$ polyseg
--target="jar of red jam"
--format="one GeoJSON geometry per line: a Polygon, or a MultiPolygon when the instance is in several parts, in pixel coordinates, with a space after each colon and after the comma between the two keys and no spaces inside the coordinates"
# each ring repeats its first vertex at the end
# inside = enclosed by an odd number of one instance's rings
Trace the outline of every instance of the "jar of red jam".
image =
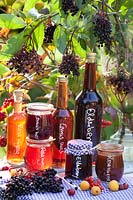
{"type": "Polygon", "coordinates": [[[45,140],[35,140],[29,139],[28,137],[26,138],[27,144],[25,156],[25,165],[28,170],[33,171],[44,170],[49,168],[52,167],[52,145],[53,139],[51,136],[49,139],[45,140]]]}
{"type": "Polygon", "coordinates": [[[66,150],[66,155],[65,172],[65,176],[77,179],[83,179],[87,177],[92,175],[92,153],[90,150],[91,146],[92,148],[92,143],[93,142],[80,139],[75,139],[68,141],[66,150]]]}
{"type": "Polygon", "coordinates": [[[120,144],[102,143],[98,145],[97,146],[97,152],[96,167],[96,171],[97,177],[103,181],[107,181],[108,182],[111,180],[115,180],[119,181],[122,177],[123,176],[124,168],[123,155],[122,155],[124,150],[124,146],[120,144]]]}
{"type": "Polygon", "coordinates": [[[42,140],[47,139],[51,136],[53,135],[53,120],[52,116],[53,106],[52,104],[37,102],[33,103],[31,103],[27,104],[27,109],[26,107],[27,115],[26,126],[27,134],[30,139],[38,140],[42,140]]]}

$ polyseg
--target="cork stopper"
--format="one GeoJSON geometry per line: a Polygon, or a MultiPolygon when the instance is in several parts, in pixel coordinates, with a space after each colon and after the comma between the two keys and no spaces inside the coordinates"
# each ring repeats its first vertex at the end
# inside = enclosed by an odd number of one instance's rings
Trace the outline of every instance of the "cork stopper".
{"type": "Polygon", "coordinates": [[[96,61],[96,53],[90,53],[88,54],[87,55],[87,59],[89,63],[95,63],[96,61]]]}
{"type": "Polygon", "coordinates": [[[67,82],[68,81],[67,77],[63,76],[65,75],[62,75],[58,76],[58,82],[67,82]]]}
{"type": "Polygon", "coordinates": [[[22,90],[14,90],[14,101],[17,102],[22,102],[23,94],[22,90]]]}

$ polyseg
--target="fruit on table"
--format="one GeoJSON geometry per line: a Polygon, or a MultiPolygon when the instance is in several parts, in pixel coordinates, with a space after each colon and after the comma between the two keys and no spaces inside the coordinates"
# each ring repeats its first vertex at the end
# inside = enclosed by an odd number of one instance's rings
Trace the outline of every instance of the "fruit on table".
{"type": "Polygon", "coordinates": [[[79,184],[79,187],[82,188],[80,189],[84,191],[89,189],[90,187],[90,185],[88,181],[85,180],[83,181],[79,184]]]}
{"type": "Polygon", "coordinates": [[[75,193],[75,189],[71,188],[72,189],[68,189],[67,191],[70,196],[73,196],[75,193]]]}
{"type": "Polygon", "coordinates": [[[129,185],[126,183],[122,183],[124,184],[119,184],[119,190],[123,190],[128,189],[129,185]]]}
{"type": "Polygon", "coordinates": [[[100,194],[101,192],[101,190],[99,186],[93,186],[91,189],[91,194],[95,195],[95,196],[100,194]]]}
{"type": "Polygon", "coordinates": [[[118,181],[114,180],[111,180],[108,184],[108,188],[112,191],[118,191],[119,189],[119,185],[118,181]]]}

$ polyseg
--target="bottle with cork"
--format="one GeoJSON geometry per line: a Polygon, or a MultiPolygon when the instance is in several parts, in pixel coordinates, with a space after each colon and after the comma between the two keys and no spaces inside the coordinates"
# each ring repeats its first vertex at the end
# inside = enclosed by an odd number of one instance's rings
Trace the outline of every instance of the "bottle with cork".
{"type": "Polygon", "coordinates": [[[62,75],[58,77],[57,84],[58,88],[57,95],[57,105],[55,110],[53,114],[53,138],[55,138],[55,140],[53,144],[53,167],[56,168],[61,168],[65,167],[65,162],[66,156],[65,149],[67,146],[67,142],[72,139],[73,129],[73,115],[69,108],[68,107],[68,78],[62,75]]]}
{"type": "Polygon", "coordinates": [[[12,165],[17,165],[15,166],[21,165],[24,163],[24,159],[26,146],[26,115],[24,111],[22,111],[22,104],[23,94],[22,90],[14,90],[14,108],[13,112],[9,115],[7,122],[7,161],[12,165]]]}
{"type": "Polygon", "coordinates": [[[73,136],[77,139],[82,139],[90,141],[92,141],[92,146],[93,146],[97,145],[100,141],[100,135],[102,116],[102,100],[96,89],[96,53],[89,53],[87,56],[87,60],[85,66],[83,89],[79,94],[76,99],[75,108],[75,136],[73,136]]]}

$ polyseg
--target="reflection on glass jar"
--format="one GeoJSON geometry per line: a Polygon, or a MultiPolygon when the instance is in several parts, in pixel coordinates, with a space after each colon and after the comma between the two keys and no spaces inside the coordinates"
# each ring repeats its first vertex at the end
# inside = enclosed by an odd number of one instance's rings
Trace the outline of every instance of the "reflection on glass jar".
{"type": "Polygon", "coordinates": [[[29,139],[28,137],[26,138],[27,142],[27,146],[25,156],[25,164],[27,169],[31,171],[44,170],[50,168],[52,165],[52,143],[53,139],[52,137],[47,140],[35,140],[29,139]]]}
{"type": "Polygon", "coordinates": [[[53,121],[52,117],[53,105],[51,104],[37,102],[35,103],[31,103],[27,105],[27,120],[26,127],[28,136],[30,139],[41,140],[47,139],[51,136],[53,135],[53,121]]]}
{"type": "Polygon", "coordinates": [[[122,154],[124,149],[123,145],[117,144],[102,143],[102,144],[97,145],[97,151],[96,168],[96,173],[98,177],[99,178],[103,181],[107,181],[108,182],[113,179],[118,181],[122,178],[124,170],[123,156],[122,154]]]}

